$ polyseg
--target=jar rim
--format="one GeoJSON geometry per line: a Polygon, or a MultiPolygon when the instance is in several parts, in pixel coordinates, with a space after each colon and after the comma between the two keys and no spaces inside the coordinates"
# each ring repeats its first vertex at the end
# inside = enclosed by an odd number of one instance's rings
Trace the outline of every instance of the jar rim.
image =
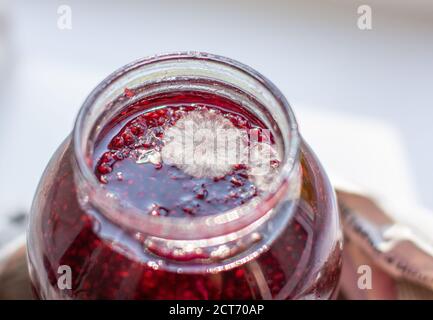
{"type": "Polygon", "coordinates": [[[269,215],[272,210],[282,199],[290,188],[289,178],[295,176],[299,158],[300,144],[301,140],[296,119],[288,102],[280,90],[269,80],[261,74],[250,67],[244,64],[226,57],[202,52],[187,51],[154,55],[137,60],[118,69],[107,77],[91,92],[82,105],[76,120],[72,137],[74,156],[78,168],[79,180],[84,182],[88,195],[92,197],[95,202],[93,204],[102,214],[115,222],[135,231],[153,235],[157,237],[179,240],[208,239],[221,236],[236,232],[269,215]],[[190,218],[191,217],[156,217],[144,214],[137,208],[130,208],[121,207],[114,199],[110,198],[110,194],[98,180],[92,169],[92,162],[86,155],[86,151],[83,147],[83,128],[86,117],[91,113],[95,103],[108,87],[122,77],[133,71],[165,61],[182,61],[184,60],[193,60],[220,64],[221,67],[233,69],[243,74],[264,86],[283,109],[286,114],[290,133],[290,144],[282,167],[277,175],[276,189],[265,197],[260,199],[260,203],[254,203],[250,201],[243,205],[214,215],[190,218]],[[117,214],[120,209],[123,214],[117,214]]]}

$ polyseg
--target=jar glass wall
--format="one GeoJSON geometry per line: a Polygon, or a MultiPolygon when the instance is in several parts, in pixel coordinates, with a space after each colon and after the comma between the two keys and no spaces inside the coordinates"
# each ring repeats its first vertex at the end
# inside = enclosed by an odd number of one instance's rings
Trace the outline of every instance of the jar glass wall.
{"type": "Polygon", "coordinates": [[[28,254],[31,278],[36,295],[43,299],[331,299],[336,292],[341,264],[341,231],[334,192],[318,160],[300,136],[293,113],[284,97],[267,79],[248,67],[226,58],[200,53],[178,53],[147,58],[126,66],[112,74],[97,87],[86,100],[80,112],[72,135],[65,140],[51,160],[42,178],[33,203],[28,235],[28,254]],[[185,103],[199,96],[202,102],[212,96],[237,106],[237,112],[252,114],[271,131],[282,156],[279,171],[262,195],[228,210],[216,214],[193,217],[162,217],[143,214],[143,210],[110,190],[95,176],[95,149],[107,127],[115,118],[129,110],[137,113],[137,102],[163,96],[165,104],[174,93],[185,103]],[[62,284],[65,267],[70,271],[70,285],[62,284]]]}

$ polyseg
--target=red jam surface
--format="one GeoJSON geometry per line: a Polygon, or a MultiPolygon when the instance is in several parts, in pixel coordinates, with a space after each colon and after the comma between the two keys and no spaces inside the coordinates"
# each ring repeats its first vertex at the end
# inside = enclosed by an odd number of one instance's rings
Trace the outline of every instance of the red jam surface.
{"type": "MultiPolygon", "coordinates": [[[[174,125],[182,117],[187,117],[191,112],[199,113],[204,119],[210,112],[214,118],[228,119],[235,128],[256,133],[258,142],[264,141],[264,125],[250,114],[240,113],[238,106],[219,96],[207,101],[202,95],[191,93],[184,94],[171,96],[169,101],[166,97],[141,100],[130,107],[134,110],[143,110],[163,106],[163,108],[138,114],[126,112],[118,119],[114,119],[111,124],[111,129],[106,129],[95,150],[95,173],[99,180],[111,191],[136,207],[152,215],[165,216],[190,216],[211,215],[232,209],[244,203],[263,192],[250,179],[246,164],[234,164],[224,176],[194,177],[172,164],[165,164],[162,160],[140,163],[141,158],[163,148],[165,131],[174,125]]],[[[273,144],[271,136],[268,143],[273,144]]],[[[187,153],[188,158],[193,156],[187,153]]]]}
{"type": "MultiPolygon", "coordinates": [[[[108,299],[284,299],[296,298],[329,299],[335,292],[339,276],[341,248],[337,214],[331,187],[311,151],[303,144],[301,153],[302,173],[302,193],[294,217],[267,250],[252,260],[223,271],[211,273],[172,272],[164,267],[160,257],[154,256],[154,263],[149,263],[148,257],[154,255],[144,245],[145,234],[138,236],[109,221],[100,212],[85,212],[78,199],[78,187],[73,176],[75,168],[71,144],[69,140],[58,151],[48,167],[40,184],[34,203],[29,235],[29,258],[32,281],[36,295],[41,298],[108,299]],[[58,287],[59,269],[62,265],[70,266],[72,273],[72,286],[69,290],[58,287]]],[[[212,109],[228,119],[238,128],[265,129],[264,125],[256,118],[231,101],[208,94],[179,93],[172,95],[155,97],[140,101],[130,106],[103,129],[95,147],[94,170],[99,180],[111,191],[151,215],[168,216],[200,216],[213,214],[233,208],[261,194],[250,178],[246,166],[236,166],[224,176],[213,179],[191,177],[175,166],[151,162],[137,163],[136,151],[155,147],[163,136],[167,125],[174,125],[181,115],[199,108],[208,111],[212,109]],[[153,132],[153,140],[142,139],[147,131],[153,132]]],[[[124,94],[130,98],[134,94],[129,90],[124,94]]],[[[208,263],[204,260],[196,263],[208,263]]]]}

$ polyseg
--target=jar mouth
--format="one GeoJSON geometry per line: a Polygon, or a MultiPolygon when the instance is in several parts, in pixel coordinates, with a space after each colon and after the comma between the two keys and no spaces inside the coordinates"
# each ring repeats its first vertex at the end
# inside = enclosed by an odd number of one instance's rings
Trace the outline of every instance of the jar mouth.
{"type": "MultiPolygon", "coordinates": [[[[133,62],[118,69],[102,81],[90,94],[82,105],[75,123],[72,140],[77,171],[76,181],[82,190],[83,195],[80,200],[84,206],[92,207],[114,222],[134,231],[165,239],[180,240],[193,240],[226,237],[261,221],[272,215],[273,209],[288,197],[293,201],[297,199],[300,191],[299,164],[300,137],[296,120],[290,105],[277,87],[260,73],[241,63],[225,57],[201,52],[177,52],[151,56],[133,62]],[[247,203],[230,210],[209,216],[192,217],[157,217],[145,214],[141,209],[125,205],[110,193],[96,177],[93,167],[93,144],[95,138],[91,136],[95,129],[100,130],[103,126],[96,124],[101,116],[101,109],[110,109],[114,100],[122,95],[124,88],[139,85],[146,87],[146,83],[159,83],[163,81],[172,81],[181,78],[183,74],[194,75],[211,79],[217,75],[224,81],[230,78],[232,86],[262,100],[265,107],[271,109],[280,120],[285,128],[282,132],[283,138],[289,140],[284,143],[283,158],[280,169],[272,186],[264,196],[251,199],[247,203]],[[173,68],[178,71],[170,73],[173,68]]],[[[130,105],[132,101],[126,101],[124,106],[130,105]]]]}

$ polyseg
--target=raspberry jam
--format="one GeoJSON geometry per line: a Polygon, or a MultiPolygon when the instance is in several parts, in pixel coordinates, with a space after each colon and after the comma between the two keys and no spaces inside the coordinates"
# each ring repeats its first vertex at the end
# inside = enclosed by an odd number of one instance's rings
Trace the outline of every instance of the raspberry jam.
{"type": "MultiPolygon", "coordinates": [[[[95,172],[100,182],[106,184],[109,190],[124,197],[130,203],[151,215],[164,216],[190,216],[211,215],[232,209],[263,193],[264,185],[258,185],[258,181],[252,177],[246,164],[236,163],[231,166],[224,163],[218,166],[214,163],[202,170],[203,161],[209,160],[209,150],[204,150],[204,154],[196,155],[195,163],[173,165],[170,152],[175,152],[175,157],[182,153],[188,141],[183,142],[180,135],[173,140],[172,145],[164,143],[167,130],[176,134],[180,123],[189,121],[198,128],[212,128],[206,135],[196,137],[203,146],[195,152],[202,152],[204,148],[209,147],[217,136],[212,136],[212,132],[227,130],[231,135],[230,140],[238,132],[250,132],[255,135],[258,144],[265,144],[264,140],[268,140],[267,146],[273,145],[271,134],[257,118],[246,114],[236,105],[220,97],[190,93],[178,93],[174,95],[149,98],[139,101],[133,105],[119,118],[114,119],[112,124],[96,147],[95,172]],[[147,110],[157,108],[153,111],[137,114],[129,114],[129,110],[147,110]]],[[[276,169],[279,161],[271,158],[272,164],[276,169]]],[[[185,150],[185,155],[191,156],[194,150],[185,150]]],[[[247,148],[251,145],[250,139],[246,136],[247,148]]],[[[221,153],[226,151],[221,147],[221,153]]]]}
{"type": "Polygon", "coordinates": [[[36,296],[42,299],[329,299],[335,296],[341,265],[341,235],[334,193],[317,159],[307,145],[298,137],[296,124],[287,103],[270,83],[247,67],[227,59],[199,53],[185,53],[145,59],[123,68],[105,80],[86,101],[79,115],[72,138],[67,138],[51,160],[41,180],[33,205],[28,237],[28,252],[31,278],[36,296]],[[161,78],[160,70],[164,70],[168,78],[161,78]]]}

